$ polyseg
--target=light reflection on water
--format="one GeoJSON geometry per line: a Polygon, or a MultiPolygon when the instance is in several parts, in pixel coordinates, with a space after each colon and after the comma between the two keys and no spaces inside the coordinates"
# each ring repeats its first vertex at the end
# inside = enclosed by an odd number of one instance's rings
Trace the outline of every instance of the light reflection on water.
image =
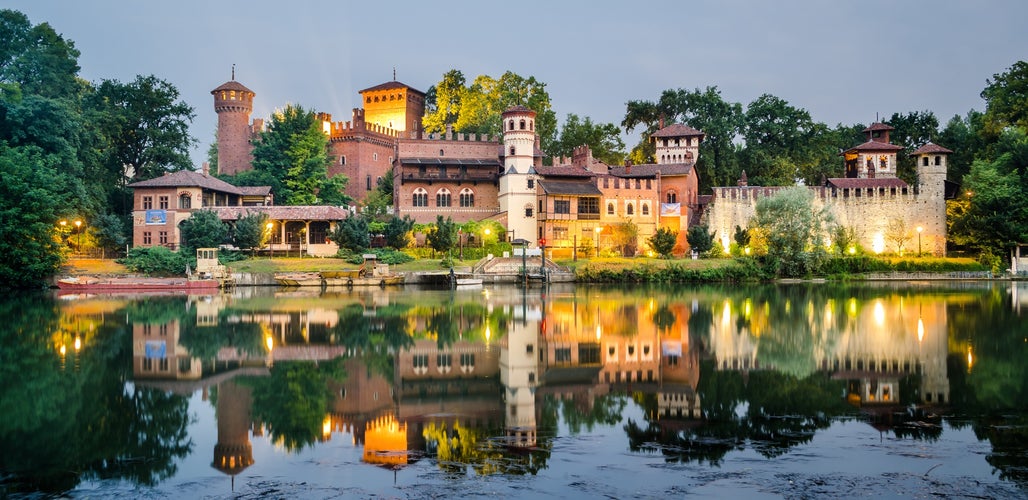
{"type": "Polygon", "coordinates": [[[383,289],[318,291],[248,288],[216,296],[76,296],[11,299],[3,310],[10,316],[3,346],[13,355],[4,372],[3,409],[13,417],[0,427],[4,451],[2,493],[17,494],[35,491],[111,497],[142,489],[160,494],[216,496],[441,496],[456,492],[516,496],[739,494],[834,496],[859,483],[871,494],[917,495],[929,490],[955,495],[1023,495],[1028,484],[1026,449],[1026,327],[1020,317],[1028,292],[1008,283],[710,287],[490,287],[474,290],[383,289]]]}

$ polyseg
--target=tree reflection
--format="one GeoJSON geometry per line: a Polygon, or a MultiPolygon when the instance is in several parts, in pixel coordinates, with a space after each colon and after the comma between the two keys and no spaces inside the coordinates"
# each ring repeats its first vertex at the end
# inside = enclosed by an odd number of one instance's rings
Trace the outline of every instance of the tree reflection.
{"type": "Polygon", "coordinates": [[[341,382],[347,378],[342,357],[317,364],[310,362],[278,362],[272,368],[268,377],[247,377],[243,382],[253,388],[253,415],[264,422],[273,441],[290,451],[296,452],[319,441],[322,436],[322,424],[329,411],[329,403],[332,395],[328,385],[330,381],[341,382]]]}
{"type": "Polygon", "coordinates": [[[82,479],[125,479],[141,485],[152,485],[176,473],[175,461],[191,452],[192,444],[185,432],[189,421],[186,397],[135,387],[125,383],[131,363],[131,338],[120,314],[96,317],[96,329],[75,333],[79,336],[78,348],[60,353],[52,341],[61,334],[62,323],[73,324],[49,297],[28,295],[10,298],[0,303],[0,321],[8,328],[0,329],[0,380],[0,410],[5,416],[0,422],[0,469],[14,478],[5,482],[5,493],[37,491],[57,493],[73,488],[82,479]]]}

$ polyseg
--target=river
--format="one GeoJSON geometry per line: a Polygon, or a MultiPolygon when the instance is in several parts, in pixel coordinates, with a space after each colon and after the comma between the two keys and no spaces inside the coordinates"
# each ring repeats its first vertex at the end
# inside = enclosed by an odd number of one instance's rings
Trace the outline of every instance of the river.
{"type": "Polygon", "coordinates": [[[454,290],[421,288],[317,289],[253,287],[212,295],[102,295],[16,294],[0,300],[0,450],[0,497],[145,498],[434,498],[455,496],[652,498],[657,497],[835,498],[840,497],[1028,497],[1028,284],[1005,282],[885,282],[850,284],[615,286],[484,287],[454,290]]]}

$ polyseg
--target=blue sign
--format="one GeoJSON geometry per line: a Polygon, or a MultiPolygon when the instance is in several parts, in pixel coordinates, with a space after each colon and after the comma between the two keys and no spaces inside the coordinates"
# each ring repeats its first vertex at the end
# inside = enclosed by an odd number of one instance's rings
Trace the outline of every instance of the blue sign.
{"type": "Polygon", "coordinates": [[[153,209],[149,210],[146,210],[145,220],[145,224],[150,225],[164,225],[167,221],[167,217],[166,210],[160,209],[153,209]]]}

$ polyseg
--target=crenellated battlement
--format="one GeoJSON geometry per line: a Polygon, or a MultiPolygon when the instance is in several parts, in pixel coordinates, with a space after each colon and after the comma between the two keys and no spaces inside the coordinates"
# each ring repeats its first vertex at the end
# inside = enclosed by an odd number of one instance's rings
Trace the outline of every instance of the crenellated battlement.
{"type": "Polygon", "coordinates": [[[326,122],[330,123],[329,132],[330,138],[335,139],[339,139],[349,137],[356,134],[365,133],[377,134],[383,137],[394,139],[400,137],[400,132],[389,127],[373,123],[367,123],[364,118],[364,110],[359,108],[353,108],[352,121],[345,121],[331,122],[331,115],[324,113],[319,114],[319,118],[326,122]]]}
{"type": "Polygon", "coordinates": [[[439,141],[475,142],[480,143],[491,142],[496,143],[500,137],[492,137],[488,134],[462,133],[430,133],[426,134],[418,131],[413,131],[409,133],[409,139],[416,140],[439,141]]]}
{"type": "MultiPolygon", "coordinates": [[[[831,200],[835,203],[840,202],[844,203],[879,198],[889,199],[906,198],[916,199],[918,195],[915,189],[908,187],[876,187],[844,188],[820,186],[807,188],[814,193],[815,197],[823,201],[831,200]]],[[[714,196],[713,203],[728,202],[735,200],[749,200],[754,203],[761,198],[770,198],[788,186],[779,186],[765,187],[759,186],[735,186],[731,187],[712,187],[714,196]]]]}

